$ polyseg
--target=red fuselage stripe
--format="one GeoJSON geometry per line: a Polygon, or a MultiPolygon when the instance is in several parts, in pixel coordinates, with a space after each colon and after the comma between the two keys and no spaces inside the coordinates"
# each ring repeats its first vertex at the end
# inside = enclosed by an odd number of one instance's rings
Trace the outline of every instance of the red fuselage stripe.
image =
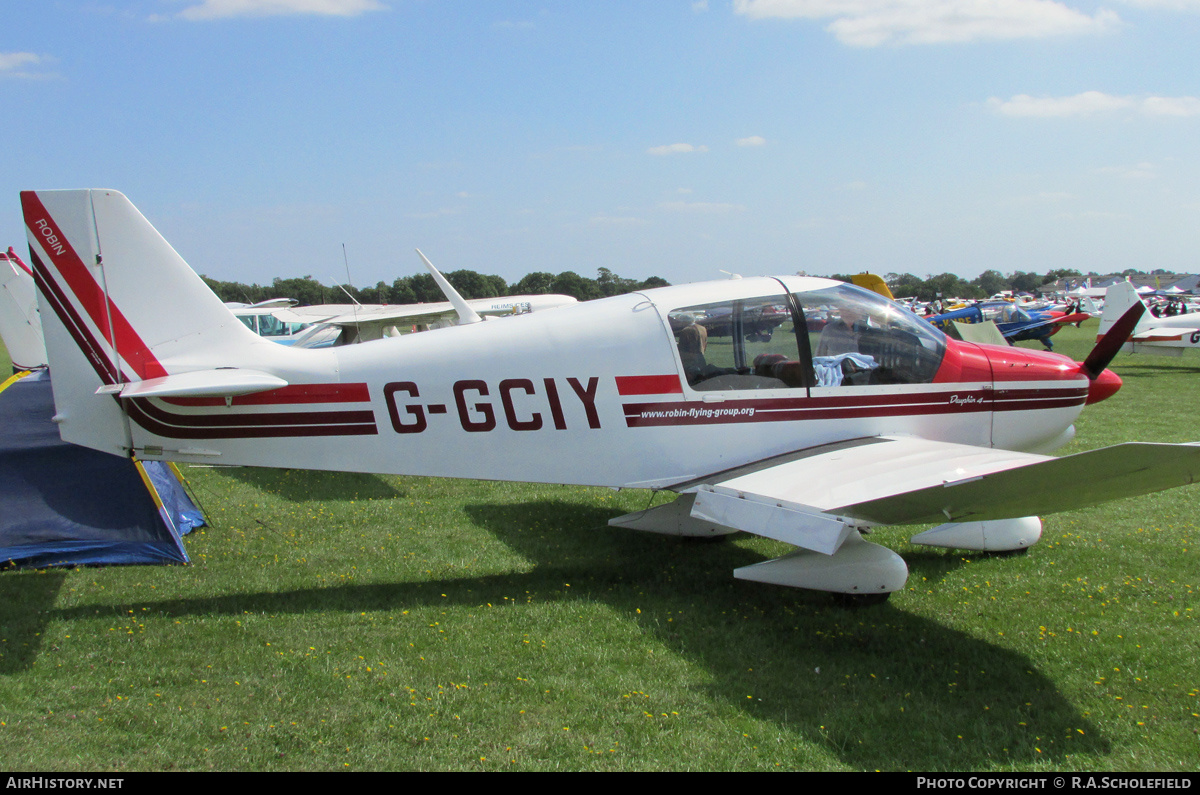
{"type": "Polygon", "coordinates": [[[618,395],[682,394],[682,388],[679,376],[674,374],[664,375],[616,376],[618,395]]]}
{"type": "Polygon", "coordinates": [[[34,192],[26,190],[20,194],[29,233],[39,241],[67,285],[102,336],[110,343],[142,379],[166,376],[167,372],[116,306],[108,298],[34,192]]]}
{"type": "MultiPolygon", "coordinates": [[[[346,384],[299,384],[252,394],[232,398],[232,406],[279,405],[344,403],[370,402],[369,389],[366,383],[348,383],[346,384]]],[[[207,397],[205,398],[168,398],[163,401],[173,405],[193,407],[225,406],[225,397],[207,397]]]]}

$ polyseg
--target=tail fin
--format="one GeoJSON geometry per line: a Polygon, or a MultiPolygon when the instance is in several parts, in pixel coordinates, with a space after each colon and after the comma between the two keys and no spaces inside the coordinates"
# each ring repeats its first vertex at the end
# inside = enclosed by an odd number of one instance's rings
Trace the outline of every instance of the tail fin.
{"type": "Polygon", "coordinates": [[[162,379],[171,373],[196,369],[195,361],[208,360],[224,345],[243,345],[255,336],[239,322],[123,194],[106,190],[73,190],[69,191],[24,191],[21,196],[33,271],[41,296],[41,314],[56,401],[57,420],[65,440],[110,452],[125,453],[132,447],[128,420],[117,401],[95,397],[96,390],[119,391],[121,385],[162,379]]]}
{"type": "Polygon", "coordinates": [[[0,253],[0,334],[11,358],[14,371],[45,367],[47,360],[37,302],[36,288],[31,272],[10,247],[7,253],[0,253]]]}
{"type": "Polygon", "coordinates": [[[887,284],[881,277],[875,274],[865,272],[863,273],[850,276],[853,284],[873,291],[889,299],[896,300],[887,284]]]}
{"type": "Polygon", "coordinates": [[[1133,306],[1142,302],[1131,282],[1123,281],[1113,285],[1108,288],[1097,334],[1098,339],[1108,332],[1121,317],[1133,306]]]}

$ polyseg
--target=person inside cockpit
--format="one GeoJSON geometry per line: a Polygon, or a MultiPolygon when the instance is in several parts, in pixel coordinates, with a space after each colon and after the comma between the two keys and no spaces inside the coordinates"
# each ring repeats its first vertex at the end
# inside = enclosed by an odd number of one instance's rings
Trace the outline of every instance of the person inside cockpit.
{"type": "Polygon", "coordinates": [[[847,304],[840,307],[838,318],[827,323],[822,330],[815,356],[834,356],[846,353],[857,353],[859,349],[858,342],[859,336],[867,324],[857,305],[847,304]]]}
{"type": "Polygon", "coordinates": [[[697,322],[695,317],[691,315],[684,315],[682,319],[687,324],[678,333],[678,348],[686,377],[690,383],[695,383],[706,366],[705,352],[707,348],[707,330],[697,322]]]}

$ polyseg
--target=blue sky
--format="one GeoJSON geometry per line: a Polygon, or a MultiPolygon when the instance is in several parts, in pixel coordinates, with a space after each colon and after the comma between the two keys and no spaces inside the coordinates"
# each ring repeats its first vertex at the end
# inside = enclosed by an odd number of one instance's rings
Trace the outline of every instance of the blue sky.
{"type": "Polygon", "coordinates": [[[0,142],[0,243],[26,250],[17,194],[22,189],[101,187],[122,190],[198,271],[217,278],[263,283],[275,276],[344,280],[343,243],[353,282],[362,287],[419,271],[418,246],[443,270],[466,268],[514,279],[535,270],[593,275],[600,266],[634,279],[657,275],[676,283],[722,277],[721,273],[954,272],[971,279],[984,270],[1200,270],[1200,0],[708,0],[509,2],[435,0],[2,0],[0,9],[0,87],[5,119],[0,142]]]}

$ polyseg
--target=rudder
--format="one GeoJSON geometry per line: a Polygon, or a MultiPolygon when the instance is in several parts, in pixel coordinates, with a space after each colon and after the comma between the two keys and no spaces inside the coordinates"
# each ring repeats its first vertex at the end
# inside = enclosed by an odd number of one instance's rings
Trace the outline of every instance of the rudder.
{"type": "Polygon", "coordinates": [[[259,339],[237,321],[214,294],[122,193],[106,190],[71,190],[67,191],[24,191],[21,195],[34,276],[39,288],[43,326],[54,386],[57,419],[64,440],[112,453],[127,454],[131,445],[129,422],[118,401],[94,395],[98,387],[164,377],[172,371],[171,362],[186,363],[224,344],[245,344],[259,339]]]}

